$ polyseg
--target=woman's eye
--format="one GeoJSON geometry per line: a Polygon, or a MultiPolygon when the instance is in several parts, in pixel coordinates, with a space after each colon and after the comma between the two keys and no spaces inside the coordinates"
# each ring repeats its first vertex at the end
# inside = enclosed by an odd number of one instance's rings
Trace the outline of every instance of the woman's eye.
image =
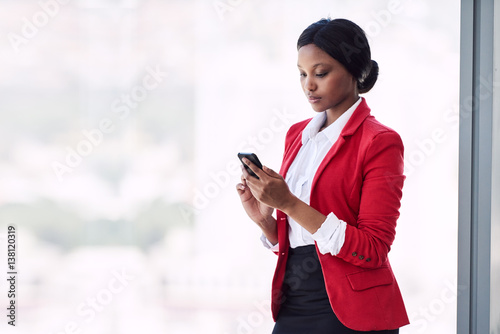
{"type": "Polygon", "coordinates": [[[304,77],[307,75],[304,73],[300,73],[300,77],[304,77]]]}
{"type": "Polygon", "coordinates": [[[327,72],[323,73],[319,73],[315,75],[320,78],[321,78],[327,75],[329,73],[327,72]]]}

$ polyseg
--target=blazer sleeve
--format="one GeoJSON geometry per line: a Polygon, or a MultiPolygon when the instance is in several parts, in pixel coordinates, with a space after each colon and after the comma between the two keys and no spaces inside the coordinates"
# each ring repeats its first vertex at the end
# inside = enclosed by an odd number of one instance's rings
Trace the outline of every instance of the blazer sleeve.
{"type": "Polygon", "coordinates": [[[400,203],[402,196],[402,189],[405,177],[403,173],[404,165],[404,148],[400,137],[395,131],[385,131],[374,136],[367,147],[362,168],[362,180],[359,213],[355,225],[347,224],[345,239],[344,243],[337,257],[357,266],[365,268],[376,268],[381,266],[386,262],[389,250],[394,240],[396,224],[399,214],[400,203]]]}

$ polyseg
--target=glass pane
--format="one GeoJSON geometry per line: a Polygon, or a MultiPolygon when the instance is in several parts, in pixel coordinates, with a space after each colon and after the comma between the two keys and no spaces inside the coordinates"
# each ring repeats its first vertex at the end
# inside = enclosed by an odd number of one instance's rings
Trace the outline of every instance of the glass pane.
{"type": "MultiPolygon", "coordinates": [[[[454,333],[456,325],[458,95],[459,73],[459,2],[452,0],[395,1],[293,0],[268,1],[202,0],[0,0],[0,24],[4,38],[0,39],[0,268],[0,318],[4,319],[7,305],[5,272],[8,225],[18,228],[20,274],[18,333],[161,333],[270,333],[273,324],[269,309],[270,283],[277,258],[261,245],[259,231],[243,212],[234,188],[240,177],[238,151],[255,151],[266,165],[279,171],[286,131],[295,122],[315,116],[300,90],[296,45],[299,34],[309,24],[325,16],[351,18],[368,33],[373,59],[380,64],[380,78],[372,91],[365,96],[375,118],[399,132],[405,145],[405,183],[396,239],[389,256],[412,323],[400,333],[454,333]]],[[[0,333],[5,332],[6,321],[1,322],[0,333]]]]}
{"type": "Polygon", "coordinates": [[[492,75],[493,89],[493,102],[492,157],[492,187],[491,220],[492,224],[491,229],[491,292],[490,299],[491,309],[490,314],[491,318],[490,323],[490,333],[495,334],[500,333],[500,235],[500,15],[500,1],[495,0],[494,29],[494,71],[492,75]]]}

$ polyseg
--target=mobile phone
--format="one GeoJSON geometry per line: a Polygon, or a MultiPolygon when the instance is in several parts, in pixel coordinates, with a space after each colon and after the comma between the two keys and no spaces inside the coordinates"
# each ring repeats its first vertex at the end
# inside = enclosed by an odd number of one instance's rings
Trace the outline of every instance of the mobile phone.
{"type": "Polygon", "coordinates": [[[245,158],[246,158],[259,168],[262,169],[262,165],[258,158],[256,154],[252,153],[244,153],[240,152],[239,154],[238,152],[238,157],[247,171],[250,175],[259,179],[259,177],[244,163],[242,159],[245,158]]]}

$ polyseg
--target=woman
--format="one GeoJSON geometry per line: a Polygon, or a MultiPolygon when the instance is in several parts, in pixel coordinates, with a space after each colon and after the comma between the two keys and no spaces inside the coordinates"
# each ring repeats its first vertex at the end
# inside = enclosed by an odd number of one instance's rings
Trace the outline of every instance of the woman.
{"type": "Polygon", "coordinates": [[[273,282],[272,301],[273,318],[276,322],[273,333],[398,333],[400,327],[409,323],[401,295],[387,256],[394,238],[403,186],[403,145],[398,133],[375,120],[364,98],[360,98],[359,94],[368,92],[375,84],[378,74],[378,64],[372,60],[369,45],[363,30],[353,22],[343,19],[322,19],[308,27],[300,36],[298,42],[298,66],[302,88],[316,114],[313,118],[297,123],[290,128],[286,137],[283,163],[279,174],[264,166],[262,170],[247,160],[243,160],[259,178],[252,177],[243,167],[242,181],[236,187],[244,208],[249,216],[262,230],[264,244],[278,254],[278,262],[273,282]]]}

